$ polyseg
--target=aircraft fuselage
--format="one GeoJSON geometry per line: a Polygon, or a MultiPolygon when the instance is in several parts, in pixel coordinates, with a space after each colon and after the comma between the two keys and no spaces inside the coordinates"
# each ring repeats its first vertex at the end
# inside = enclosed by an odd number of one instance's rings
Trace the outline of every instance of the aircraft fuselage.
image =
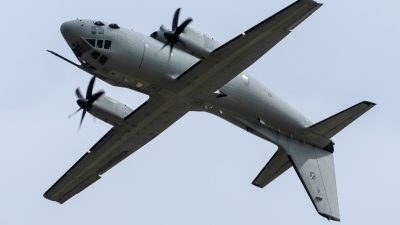
{"type": "MultiPolygon", "coordinates": [[[[178,77],[200,60],[199,59],[175,47],[170,57],[168,47],[161,50],[164,44],[156,39],[122,27],[117,29],[109,27],[108,22],[101,26],[95,25],[95,20],[82,20],[78,19],[64,23],[61,27],[61,31],[66,41],[80,61],[84,66],[85,71],[100,79],[114,86],[126,87],[154,97],[166,96],[170,98],[179,98],[172,91],[178,77]]],[[[210,91],[208,95],[195,96],[191,99],[181,99],[189,104],[195,99],[202,104],[193,104],[193,110],[209,112],[222,118],[240,127],[249,131],[247,126],[235,118],[239,117],[253,123],[260,123],[274,130],[296,139],[313,144],[313,140],[309,138],[309,134],[303,129],[313,125],[308,119],[284,101],[276,94],[245,71],[244,71],[222,87],[210,91]],[[220,91],[227,96],[217,98],[218,94],[213,91],[220,91]]],[[[323,141],[326,145],[330,143],[330,138],[323,141]]]]}

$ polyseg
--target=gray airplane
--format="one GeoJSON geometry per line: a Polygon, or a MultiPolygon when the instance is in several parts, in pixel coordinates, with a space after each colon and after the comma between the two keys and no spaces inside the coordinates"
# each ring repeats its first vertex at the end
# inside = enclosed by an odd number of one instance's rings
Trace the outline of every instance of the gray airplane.
{"type": "Polygon", "coordinates": [[[94,76],[91,80],[85,97],[77,88],[77,102],[80,107],[77,112],[82,111],[81,124],[86,112],[114,126],[89,150],[44,194],[45,198],[62,204],[101,178],[104,173],[149,142],[187,113],[191,111],[201,111],[213,114],[277,146],[277,151],[253,181],[253,185],[262,188],[293,166],[315,208],[320,215],[331,220],[340,221],[333,154],[334,148],[332,137],[376,104],[367,101],[361,102],[318,123],[312,122],[244,70],[251,65],[291,32],[296,27],[323,5],[311,0],[299,0],[224,44],[188,26],[192,19],[187,19],[178,26],[179,9],[175,12],[171,30],[161,26],[159,30],[148,36],[117,25],[100,21],[79,19],[63,23],[60,28],[63,36],[81,64],[77,64],[53,52],[50,52],[94,76]],[[95,77],[115,86],[128,88],[150,96],[148,100],[135,110],[107,96],[102,92],[92,93],[95,77]]]}

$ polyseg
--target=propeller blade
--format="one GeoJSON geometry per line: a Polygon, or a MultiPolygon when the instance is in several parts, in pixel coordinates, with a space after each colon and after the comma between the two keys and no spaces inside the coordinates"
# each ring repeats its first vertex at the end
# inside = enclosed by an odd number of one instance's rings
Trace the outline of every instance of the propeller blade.
{"type": "Polygon", "coordinates": [[[160,52],[168,45],[170,45],[169,55],[168,58],[168,62],[170,61],[171,55],[175,44],[179,42],[184,48],[186,45],[184,42],[180,41],[180,37],[179,36],[184,30],[188,25],[190,23],[194,20],[190,17],[187,19],[178,27],[178,22],[181,8],[178,8],[175,12],[173,18],[172,27],[172,31],[168,30],[163,26],[165,25],[161,25],[160,29],[164,36],[167,41],[160,50],[159,52],[160,52]]]}
{"type": "Polygon", "coordinates": [[[86,98],[83,97],[79,87],[76,89],[75,93],[78,98],[77,103],[80,107],[80,108],[73,113],[68,116],[68,118],[70,118],[74,115],[81,110],[83,111],[78,130],[79,131],[85,116],[86,112],[90,110],[94,102],[101,96],[105,93],[103,89],[94,94],[92,94],[95,81],[96,78],[93,76],[90,81],[87,90],[86,94],[86,98]]]}
{"type": "Polygon", "coordinates": [[[83,99],[84,98],[82,94],[81,93],[80,88],[78,87],[75,92],[75,93],[78,98],[79,99],[83,99]]]}
{"type": "Polygon", "coordinates": [[[79,108],[78,110],[68,116],[68,120],[69,119],[82,109],[83,108],[79,108]]]}
{"type": "Polygon", "coordinates": [[[180,12],[180,8],[178,8],[175,13],[173,19],[172,27],[172,31],[175,31],[177,29],[178,25],[178,21],[180,12]]]}
{"type": "Polygon", "coordinates": [[[78,131],[79,130],[82,124],[84,117],[86,113],[86,112],[84,109],[83,111],[80,123],[79,127],[78,131]]]}
{"type": "Polygon", "coordinates": [[[88,104],[90,104],[90,106],[91,106],[93,102],[97,100],[99,97],[105,93],[104,91],[100,91],[95,94],[88,100],[88,104]]]}
{"type": "Polygon", "coordinates": [[[178,35],[182,33],[188,24],[192,22],[194,20],[191,18],[186,19],[175,31],[175,34],[179,34],[178,35]]]}
{"type": "Polygon", "coordinates": [[[86,95],[86,99],[90,99],[92,97],[92,93],[95,80],[95,77],[93,76],[90,81],[87,89],[86,95]]]}
{"type": "Polygon", "coordinates": [[[161,49],[160,51],[166,47],[166,46],[170,44],[170,41],[167,41],[161,49]]]}
{"type": "Polygon", "coordinates": [[[170,59],[172,52],[173,48],[173,44],[171,44],[170,47],[169,55],[168,60],[169,63],[170,59]]]}

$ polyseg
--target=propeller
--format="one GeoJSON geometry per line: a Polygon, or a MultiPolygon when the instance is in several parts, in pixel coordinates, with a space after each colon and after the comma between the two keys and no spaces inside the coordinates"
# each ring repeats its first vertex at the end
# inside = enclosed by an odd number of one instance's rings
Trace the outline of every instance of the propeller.
{"type": "Polygon", "coordinates": [[[79,86],[76,90],[75,93],[78,98],[77,103],[78,104],[80,108],[73,113],[68,116],[68,118],[70,118],[78,112],[83,109],[82,117],[81,118],[79,128],[80,129],[82,123],[85,116],[86,112],[90,110],[94,102],[101,96],[106,92],[102,91],[102,90],[94,94],[92,93],[95,80],[95,77],[92,77],[89,83],[86,94],[86,98],[84,98],[81,92],[79,86]]]}
{"type": "Polygon", "coordinates": [[[178,42],[184,46],[186,44],[182,42],[179,37],[180,35],[184,30],[187,26],[187,25],[193,21],[192,17],[187,19],[179,26],[178,25],[178,21],[180,12],[180,8],[178,8],[175,12],[173,19],[172,26],[172,31],[171,31],[167,29],[162,25],[160,29],[163,33],[164,37],[168,40],[165,44],[161,49],[161,50],[165,48],[168,45],[170,45],[170,52],[169,56],[170,58],[174,45],[178,42]]]}

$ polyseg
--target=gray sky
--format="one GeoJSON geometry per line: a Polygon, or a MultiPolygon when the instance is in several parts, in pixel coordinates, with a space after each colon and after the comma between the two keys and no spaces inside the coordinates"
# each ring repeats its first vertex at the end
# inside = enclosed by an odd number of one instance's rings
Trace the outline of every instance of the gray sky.
{"type": "MultiPolygon", "coordinates": [[[[2,34],[0,39],[2,74],[3,80],[0,84],[3,125],[0,133],[3,141],[0,157],[0,224],[194,224],[317,224],[327,223],[326,219],[318,215],[293,169],[289,170],[263,189],[252,186],[251,182],[276,151],[276,147],[210,114],[194,112],[188,114],[151,142],[104,175],[102,179],[62,205],[43,199],[43,193],[110,129],[109,125],[87,116],[78,134],[79,114],[68,121],[67,116],[78,108],[74,91],[79,86],[85,92],[90,76],[45,51],[49,49],[76,61],[58,29],[63,22],[77,18],[87,18],[116,23],[148,35],[164,24],[170,28],[175,8],[182,7],[181,21],[190,16],[195,20],[191,26],[213,37],[221,42],[225,42],[293,2],[295,0],[239,1],[138,1],[7,1],[7,7],[1,7],[2,34]]],[[[298,27],[292,33],[247,70],[313,121],[317,122],[363,100],[373,101],[378,105],[334,137],[336,173],[342,224],[397,224],[400,198],[399,163],[400,154],[398,145],[400,121],[398,103],[400,62],[399,1],[391,0],[324,0],[325,5],[298,27]]],[[[105,89],[107,95],[135,108],[146,100],[146,96],[97,81],[94,90],[105,89]]]]}

